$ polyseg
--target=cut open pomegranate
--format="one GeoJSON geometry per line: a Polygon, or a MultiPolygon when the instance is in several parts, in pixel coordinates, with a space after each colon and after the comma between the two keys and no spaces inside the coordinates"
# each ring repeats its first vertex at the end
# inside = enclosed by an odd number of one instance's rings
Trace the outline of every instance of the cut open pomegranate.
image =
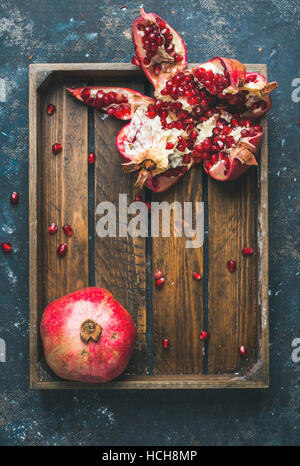
{"type": "Polygon", "coordinates": [[[257,73],[247,73],[244,65],[237,60],[219,57],[187,70],[186,47],[180,36],[160,17],[152,13],[147,14],[141,8],[141,16],[133,22],[133,37],[136,55],[133,64],[140,65],[155,88],[154,99],[129,89],[108,87],[88,87],[68,90],[71,94],[86,104],[105,111],[109,115],[125,120],[132,119],[118,134],[116,144],[122,159],[124,172],[136,174],[136,185],[139,189],[145,186],[156,192],[165,191],[178,181],[194,164],[203,162],[205,171],[213,178],[220,181],[235,180],[253,165],[257,165],[256,158],[263,132],[262,127],[258,119],[268,111],[271,105],[270,92],[278,86],[276,82],[268,83],[265,77],[257,73]]]}

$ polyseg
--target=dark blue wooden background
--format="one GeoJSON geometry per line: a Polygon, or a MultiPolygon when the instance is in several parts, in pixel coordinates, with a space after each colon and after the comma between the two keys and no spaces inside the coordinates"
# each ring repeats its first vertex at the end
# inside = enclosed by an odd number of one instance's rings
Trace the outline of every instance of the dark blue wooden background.
{"type": "Polygon", "coordinates": [[[61,0],[0,0],[0,36],[1,40],[0,89],[0,172],[1,194],[0,241],[11,241],[15,250],[11,256],[0,253],[1,268],[0,291],[0,336],[7,344],[6,362],[0,363],[0,444],[47,445],[93,444],[104,445],[259,445],[299,444],[300,387],[299,382],[300,363],[294,363],[291,358],[293,339],[299,337],[299,169],[300,103],[292,100],[293,80],[300,77],[300,2],[296,0],[212,0],[144,1],[145,9],[159,14],[181,33],[187,44],[189,62],[201,62],[218,55],[237,58],[246,63],[268,63],[269,79],[279,81],[279,89],[273,94],[273,105],[269,118],[270,294],[270,356],[271,386],[269,390],[209,391],[91,391],[41,392],[29,390],[28,307],[28,69],[29,63],[66,62],[129,62],[133,53],[130,31],[132,20],[137,17],[141,1],[61,0]],[[10,206],[9,195],[15,190],[20,192],[19,206],[10,206]]]}

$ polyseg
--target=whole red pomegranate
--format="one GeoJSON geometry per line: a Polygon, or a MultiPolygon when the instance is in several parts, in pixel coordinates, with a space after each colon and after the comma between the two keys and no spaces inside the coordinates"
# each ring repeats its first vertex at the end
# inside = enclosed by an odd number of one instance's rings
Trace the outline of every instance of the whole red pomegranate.
{"type": "Polygon", "coordinates": [[[71,380],[89,383],[102,383],[107,382],[119,376],[125,369],[131,356],[136,340],[136,330],[134,322],[130,314],[115,300],[110,292],[101,288],[89,287],[62,297],[48,304],[43,314],[40,327],[46,361],[54,372],[60,377],[71,380]]]}
{"type": "Polygon", "coordinates": [[[132,33],[136,54],[133,58],[133,63],[141,67],[155,89],[154,98],[150,98],[130,89],[115,87],[88,87],[68,90],[78,99],[84,103],[107,112],[108,115],[124,120],[132,119],[118,134],[116,144],[122,158],[124,171],[136,173],[136,186],[142,189],[143,185],[156,192],[162,192],[169,188],[181,178],[195,163],[203,162],[205,171],[213,178],[220,181],[234,180],[243,174],[251,165],[257,165],[256,157],[262,137],[262,128],[258,119],[271,108],[270,92],[278,86],[276,82],[268,83],[265,77],[257,73],[247,73],[244,65],[235,59],[216,57],[187,71],[187,57],[185,44],[179,34],[159,16],[153,13],[146,13],[142,8],[140,17],[133,22],[132,33]]]}

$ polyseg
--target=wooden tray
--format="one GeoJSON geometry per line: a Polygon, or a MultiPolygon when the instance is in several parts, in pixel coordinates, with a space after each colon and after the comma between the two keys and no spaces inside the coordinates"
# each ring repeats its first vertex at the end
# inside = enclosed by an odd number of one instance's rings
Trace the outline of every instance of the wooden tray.
{"type": "MultiPolygon", "coordinates": [[[[40,389],[90,388],[94,389],[223,388],[262,388],[268,386],[268,187],[267,120],[263,119],[264,135],[258,169],[252,168],[236,182],[219,183],[207,178],[200,166],[193,169],[170,190],[158,196],[147,191],[147,200],[186,201],[191,199],[205,202],[205,247],[198,249],[185,249],[186,238],[100,238],[95,235],[95,206],[101,201],[107,200],[118,204],[118,193],[127,193],[129,200],[134,200],[135,191],[132,177],[123,175],[115,142],[115,137],[123,123],[113,118],[103,119],[101,112],[85,107],[66,93],[66,86],[99,84],[108,85],[115,84],[136,89],[148,94],[152,90],[140,70],[129,64],[103,64],[52,64],[30,65],[29,114],[30,142],[29,159],[30,253],[30,366],[31,388],[40,389]],[[62,380],[55,376],[45,363],[39,333],[39,325],[42,312],[47,303],[67,293],[93,284],[109,289],[134,317],[139,332],[134,354],[125,374],[109,384],[84,384],[62,380]],[[55,236],[48,235],[47,226],[53,221],[60,225],[70,222],[75,232],[69,242],[69,250],[65,259],[58,259],[56,252],[57,245],[66,239],[60,228],[55,236]],[[161,269],[166,272],[167,282],[160,292],[153,285],[153,271],[161,269]],[[211,333],[210,341],[204,344],[199,338],[200,330],[207,327],[211,333]],[[54,142],[61,142],[64,150],[59,156],[52,156],[51,147],[54,142]],[[241,254],[242,246],[252,246],[256,252],[252,257],[244,258],[241,254]],[[228,273],[226,261],[233,258],[237,260],[237,271],[233,274],[228,273]],[[87,156],[89,150],[95,150],[97,159],[94,167],[88,167],[87,156]],[[56,105],[57,111],[53,117],[47,117],[46,108],[50,102],[56,105]],[[205,275],[203,281],[197,282],[190,277],[194,269],[205,275]],[[241,358],[238,349],[241,343],[248,349],[248,359],[241,358]],[[162,350],[161,339],[168,336],[171,343],[169,350],[162,350]]],[[[248,71],[258,71],[266,76],[266,65],[247,65],[248,71]]]]}

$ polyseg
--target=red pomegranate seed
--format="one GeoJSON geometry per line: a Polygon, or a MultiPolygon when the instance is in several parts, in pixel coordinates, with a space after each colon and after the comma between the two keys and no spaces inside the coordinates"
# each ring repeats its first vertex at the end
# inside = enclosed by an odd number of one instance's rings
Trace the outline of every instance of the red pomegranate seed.
{"type": "Polygon", "coordinates": [[[235,272],[236,268],[236,261],[232,260],[231,260],[227,262],[227,265],[230,272],[235,272]]]}
{"type": "Polygon", "coordinates": [[[94,164],[96,159],[96,156],[94,152],[92,152],[88,154],[88,161],[90,164],[94,164]]]}
{"type": "Polygon", "coordinates": [[[168,349],[170,345],[170,340],[168,338],[164,338],[162,341],[162,344],[164,349],[168,349]]]}
{"type": "Polygon", "coordinates": [[[133,65],[134,64],[136,66],[140,66],[140,60],[137,56],[133,56],[131,61],[133,65]]]}
{"type": "Polygon", "coordinates": [[[246,247],[242,249],[242,253],[244,256],[248,256],[252,255],[254,251],[253,248],[246,247]]]}
{"type": "Polygon", "coordinates": [[[69,224],[65,224],[63,227],[63,230],[67,237],[68,235],[69,237],[72,236],[73,232],[71,226],[69,224]]]}
{"type": "Polygon", "coordinates": [[[56,109],[55,105],[51,104],[50,103],[47,107],[47,114],[50,116],[54,114],[56,110],[56,109]]]}
{"type": "Polygon", "coordinates": [[[246,356],[247,354],[247,353],[246,349],[244,345],[241,345],[239,348],[239,352],[241,356],[246,356]]]}
{"type": "Polygon", "coordinates": [[[208,331],[202,330],[199,337],[200,339],[200,340],[204,341],[209,339],[210,335],[208,331]]]}
{"type": "Polygon", "coordinates": [[[62,257],[64,257],[66,255],[67,251],[67,244],[65,243],[63,243],[59,245],[57,249],[57,254],[62,257]]]}
{"type": "Polygon", "coordinates": [[[153,274],[155,280],[157,280],[163,277],[163,275],[162,271],[159,270],[155,272],[154,275],[153,274]]]}
{"type": "Polygon", "coordinates": [[[18,192],[14,192],[11,194],[10,201],[13,204],[17,204],[19,200],[19,194],[18,192]]]}
{"type": "Polygon", "coordinates": [[[193,279],[194,279],[198,281],[200,281],[202,277],[201,276],[198,272],[193,272],[192,275],[193,279]]]}
{"type": "Polygon", "coordinates": [[[169,150],[173,149],[174,147],[174,143],[170,142],[169,141],[166,145],[166,149],[169,150]]]}
{"type": "Polygon", "coordinates": [[[164,284],[165,280],[164,277],[159,278],[157,281],[156,279],[156,284],[155,282],[157,288],[160,289],[161,289],[164,284]]]}
{"type": "Polygon", "coordinates": [[[50,235],[52,235],[56,233],[58,229],[58,227],[55,223],[51,223],[48,227],[48,231],[50,235]]]}
{"type": "Polygon", "coordinates": [[[191,162],[191,158],[190,154],[185,154],[182,160],[182,163],[185,164],[189,164],[191,162]]]}
{"type": "Polygon", "coordinates": [[[183,60],[183,56],[179,54],[176,54],[174,57],[174,61],[177,63],[183,60]]]}
{"type": "Polygon", "coordinates": [[[62,145],[60,143],[56,143],[52,145],[52,150],[53,154],[57,155],[59,153],[62,151],[62,145]]]}
{"type": "Polygon", "coordinates": [[[149,213],[151,212],[151,202],[146,202],[146,206],[149,213]]]}
{"type": "Polygon", "coordinates": [[[135,202],[141,202],[141,196],[138,194],[136,194],[135,197],[135,202]]]}
{"type": "Polygon", "coordinates": [[[5,242],[1,244],[2,251],[5,253],[9,253],[12,252],[12,247],[10,243],[6,242],[5,242]]]}

